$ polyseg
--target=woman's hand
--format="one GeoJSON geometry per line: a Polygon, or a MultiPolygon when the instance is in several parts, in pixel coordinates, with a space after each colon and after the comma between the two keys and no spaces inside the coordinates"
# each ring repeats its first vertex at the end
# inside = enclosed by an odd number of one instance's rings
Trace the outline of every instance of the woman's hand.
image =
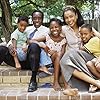
{"type": "Polygon", "coordinates": [[[100,71],[100,63],[99,61],[96,65],[96,68],[99,73],[100,71]]]}

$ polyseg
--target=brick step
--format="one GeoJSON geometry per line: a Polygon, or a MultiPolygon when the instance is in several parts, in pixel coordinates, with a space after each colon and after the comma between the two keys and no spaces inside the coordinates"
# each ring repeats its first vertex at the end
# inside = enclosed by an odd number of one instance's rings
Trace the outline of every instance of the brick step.
{"type": "MultiPolygon", "coordinates": [[[[20,70],[18,71],[14,68],[10,66],[6,66],[8,65],[4,66],[0,66],[0,85],[12,85],[17,84],[22,85],[26,85],[30,82],[31,74],[32,74],[31,71],[27,70],[20,70]]],[[[46,77],[42,78],[40,78],[37,74],[37,82],[41,84],[46,83],[44,82],[52,83],[53,82],[53,78],[54,76],[53,75],[51,76],[46,77]]]]}
{"type": "Polygon", "coordinates": [[[24,87],[18,88],[13,88],[15,87],[10,88],[4,87],[6,88],[0,89],[0,100],[100,100],[100,92],[93,93],[83,92],[78,92],[80,93],[76,96],[72,96],[64,95],[62,91],[54,91],[54,89],[50,88],[38,88],[38,90],[34,92],[27,92],[27,88],[22,88],[24,87]]]}
{"type": "MultiPolygon", "coordinates": [[[[78,92],[80,93],[76,96],[68,96],[63,94],[62,91],[54,91],[54,89],[52,88],[41,88],[39,87],[37,91],[31,93],[27,92],[28,85],[31,75],[31,71],[27,71],[23,70],[25,71],[19,70],[21,71],[16,71],[16,69],[10,66],[4,65],[6,66],[0,66],[0,100],[100,100],[100,92],[93,93],[83,92],[78,92]]],[[[51,84],[53,81],[53,77],[55,76],[44,77],[46,78],[41,78],[37,76],[38,87],[39,86],[41,86],[41,84],[48,83],[50,82],[51,84]]]]}

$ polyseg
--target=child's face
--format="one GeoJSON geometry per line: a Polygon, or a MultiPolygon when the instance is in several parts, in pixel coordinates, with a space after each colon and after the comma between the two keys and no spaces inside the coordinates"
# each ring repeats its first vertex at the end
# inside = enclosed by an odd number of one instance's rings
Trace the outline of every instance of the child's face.
{"type": "Polygon", "coordinates": [[[83,42],[83,43],[87,43],[93,35],[92,31],[91,31],[87,28],[80,28],[80,32],[81,38],[83,42]]]}
{"type": "Polygon", "coordinates": [[[52,21],[50,24],[50,31],[52,35],[56,37],[59,36],[61,32],[62,26],[59,25],[56,21],[52,21]]]}
{"type": "Polygon", "coordinates": [[[26,21],[20,21],[18,24],[18,29],[20,32],[24,32],[28,24],[26,21]]]}

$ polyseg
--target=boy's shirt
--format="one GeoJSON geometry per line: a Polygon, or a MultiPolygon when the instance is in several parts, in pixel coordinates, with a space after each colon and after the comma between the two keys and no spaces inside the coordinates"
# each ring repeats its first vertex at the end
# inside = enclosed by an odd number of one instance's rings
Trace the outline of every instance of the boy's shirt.
{"type": "Polygon", "coordinates": [[[11,39],[9,43],[8,44],[8,45],[11,44],[12,39],[15,39],[17,42],[17,47],[21,47],[22,49],[22,46],[26,43],[27,39],[27,33],[23,32],[25,33],[20,32],[18,29],[18,27],[11,35],[11,39]]]}
{"type": "Polygon", "coordinates": [[[92,38],[88,41],[89,42],[84,45],[93,55],[97,57],[100,56],[100,39],[98,37],[94,37],[92,38]]]}

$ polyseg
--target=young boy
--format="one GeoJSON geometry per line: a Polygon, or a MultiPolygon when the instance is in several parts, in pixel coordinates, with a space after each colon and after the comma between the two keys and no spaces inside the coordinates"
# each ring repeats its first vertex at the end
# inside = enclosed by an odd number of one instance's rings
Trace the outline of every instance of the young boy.
{"type": "Polygon", "coordinates": [[[100,38],[97,37],[93,35],[94,33],[93,34],[93,29],[89,24],[85,24],[81,26],[80,31],[81,37],[84,45],[84,49],[88,52],[94,56],[94,60],[93,58],[92,60],[87,62],[86,64],[89,69],[96,77],[100,78],[100,38]]]}
{"type": "Polygon", "coordinates": [[[13,44],[11,44],[13,48],[11,52],[10,52],[12,56],[13,56],[15,61],[15,65],[16,69],[21,69],[21,65],[20,65],[19,61],[24,61],[26,58],[27,46],[27,42],[26,44],[27,40],[27,34],[24,32],[28,24],[28,17],[26,16],[20,16],[18,19],[17,25],[18,27],[11,35],[11,41],[9,41],[13,44]]]}

